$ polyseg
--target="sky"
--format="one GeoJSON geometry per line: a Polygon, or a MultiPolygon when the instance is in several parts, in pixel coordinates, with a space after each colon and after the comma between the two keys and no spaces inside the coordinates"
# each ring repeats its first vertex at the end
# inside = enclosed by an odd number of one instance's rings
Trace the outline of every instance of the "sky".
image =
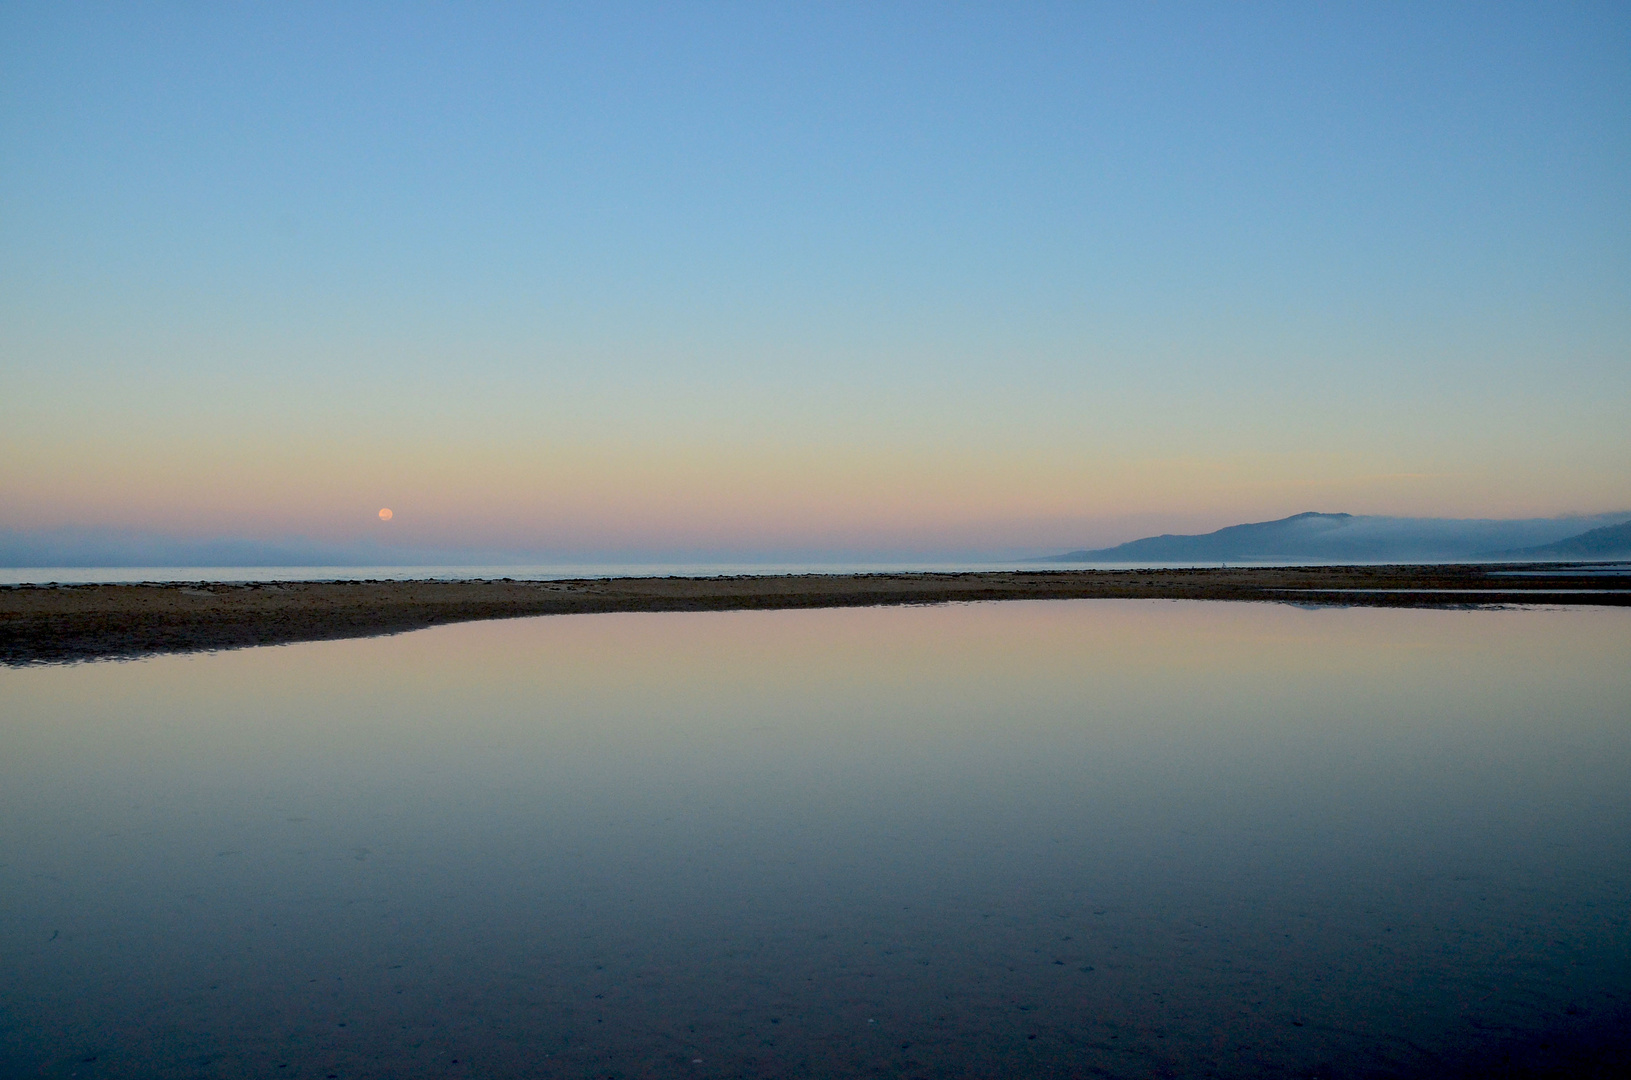
{"type": "Polygon", "coordinates": [[[1310,511],[1463,517],[1529,517],[1631,510],[1631,9],[1623,4],[259,4],[12,4],[0,5],[0,531],[83,529],[530,553],[546,558],[1010,555],[1084,547],[1310,511]]]}

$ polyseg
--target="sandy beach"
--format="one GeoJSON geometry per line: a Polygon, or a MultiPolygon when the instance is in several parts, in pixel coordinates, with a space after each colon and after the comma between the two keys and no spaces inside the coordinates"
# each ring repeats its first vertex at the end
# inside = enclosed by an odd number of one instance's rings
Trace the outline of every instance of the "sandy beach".
{"type": "Polygon", "coordinates": [[[1631,577],[1568,575],[1556,566],[1533,568],[1533,575],[1511,575],[1518,567],[1436,565],[1343,567],[764,576],[689,578],[617,578],[564,581],[396,581],[217,584],[24,585],[0,588],[0,663],[17,664],[115,658],[397,633],[452,622],[558,614],[803,608],[1035,599],[1122,598],[1256,601],[1401,607],[1439,607],[1506,604],[1631,605],[1631,577]]]}

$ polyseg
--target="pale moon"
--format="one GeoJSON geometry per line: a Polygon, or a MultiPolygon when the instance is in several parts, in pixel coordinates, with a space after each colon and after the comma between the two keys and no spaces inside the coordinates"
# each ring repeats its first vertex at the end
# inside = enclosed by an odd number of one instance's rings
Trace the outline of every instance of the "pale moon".
{"type": "Polygon", "coordinates": [[[382,508],[378,514],[379,518],[383,521],[388,521],[392,519],[394,513],[388,508],[382,508]]]}

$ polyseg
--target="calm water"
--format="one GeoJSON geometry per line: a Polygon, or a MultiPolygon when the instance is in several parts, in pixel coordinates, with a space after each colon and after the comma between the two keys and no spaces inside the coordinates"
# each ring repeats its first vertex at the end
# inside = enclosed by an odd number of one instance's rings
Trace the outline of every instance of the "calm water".
{"type": "Polygon", "coordinates": [[[575,616],[460,625],[389,638],[0,673],[0,1075],[122,1077],[1426,1075],[1624,1050],[1631,974],[1631,611],[1398,611],[1162,602],[1057,601],[805,612],[575,616]]]}
{"type": "MultiPolygon", "coordinates": [[[[1166,561],[1052,563],[1039,560],[1021,561],[964,561],[905,563],[871,562],[821,563],[799,562],[779,563],[587,563],[542,565],[296,566],[250,567],[217,566],[111,567],[0,567],[0,586],[27,584],[86,584],[174,582],[354,581],[449,580],[553,580],[616,577],[707,577],[806,574],[935,573],[1154,569],[1231,566],[1276,566],[1284,563],[1166,561]]],[[[1623,574],[1631,572],[1631,563],[1562,572],[1572,574],[1623,574]]],[[[1295,566],[1323,565],[1320,560],[1301,560],[1295,566]]],[[[1526,569],[1517,573],[1531,575],[1538,572],[1526,569]]],[[[1351,559],[1341,565],[1355,565],[1351,559]]]]}
{"type": "MultiPolygon", "coordinates": [[[[1092,568],[1087,564],[1061,564],[977,561],[927,563],[603,563],[532,565],[489,565],[206,567],[0,567],[0,585],[35,584],[91,584],[165,582],[363,581],[442,580],[568,580],[615,577],[705,577],[819,574],[974,572],[1092,568]]],[[[1101,564],[1124,568],[1128,564],[1101,564]]]]}

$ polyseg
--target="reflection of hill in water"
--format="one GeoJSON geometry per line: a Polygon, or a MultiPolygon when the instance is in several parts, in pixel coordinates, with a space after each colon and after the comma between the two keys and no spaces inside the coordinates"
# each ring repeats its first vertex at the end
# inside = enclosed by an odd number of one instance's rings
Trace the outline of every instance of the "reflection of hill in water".
{"type": "Polygon", "coordinates": [[[1631,552],[1631,524],[1623,513],[1591,517],[1511,520],[1406,518],[1308,512],[1275,521],[1237,525],[1200,535],[1166,535],[1146,538],[1105,549],[1076,551],[1047,560],[1059,562],[1179,562],[1312,560],[1317,561],[1425,561],[1523,556],[1546,557],[1590,557],[1631,552]]]}

